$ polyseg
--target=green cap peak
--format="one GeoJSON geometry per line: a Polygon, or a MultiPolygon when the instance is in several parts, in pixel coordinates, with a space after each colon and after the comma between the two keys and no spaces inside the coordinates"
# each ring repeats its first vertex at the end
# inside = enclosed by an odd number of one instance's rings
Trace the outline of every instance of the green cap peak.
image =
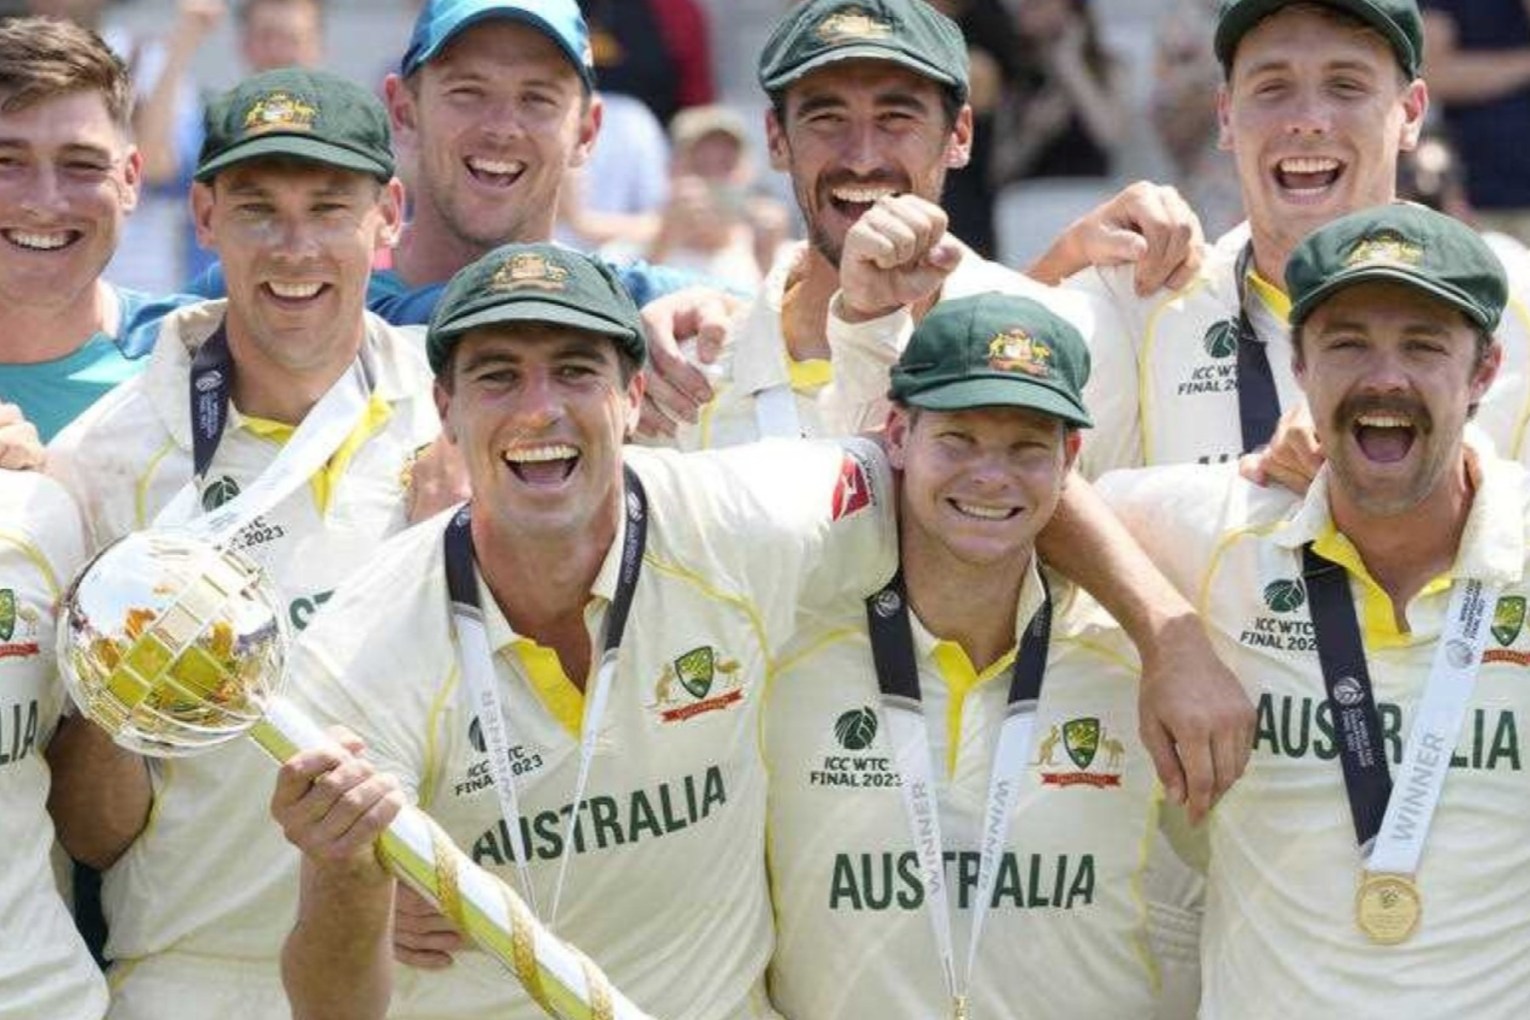
{"type": "Polygon", "coordinates": [[[1292,305],[1290,320],[1294,330],[1324,301],[1344,288],[1366,282],[1392,282],[1412,287],[1459,310],[1478,327],[1492,332],[1497,326],[1507,300],[1507,280],[1500,260],[1473,229],[1450,217],[1418,205],[1399,203],[1358,211],[1329,223],[1309,235],[1294,250],[1286,266],[1285,279],[1292,305]]]}
{"type": "Polygon", "coordinates": [[[916,327],[902,356],[892,370],[889,396],[894,402],[934,410],[955,411],[992,406],[1023,407],[1062,419],[1071,425],[1089,428],[1093,423],[1083,404],[1083,389],[1090,371],[1090,357],[1083,338],[1071,324],[1032,299],[1000,292],[940,301],[916,327]]]}
{"type": "Polygon", "coordinates": [[[454,274],[441,295],[427,332],[427,355],[433,371],[439,375],[449,362],[451,351],[462,335],[476,328],[498,325],[532,323],[561,326],[610,338],[617,347],[640,365],[646,360],[646,344],[638,309],[613,271],[602,261],[554,243],[504,244],[454,274]]]}

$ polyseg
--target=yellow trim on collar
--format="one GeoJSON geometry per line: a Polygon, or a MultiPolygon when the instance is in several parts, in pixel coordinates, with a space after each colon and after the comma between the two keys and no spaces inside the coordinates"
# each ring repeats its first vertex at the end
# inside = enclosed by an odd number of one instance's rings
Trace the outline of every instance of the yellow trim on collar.
{"type": "Polygon", "coordinates": [[[1292,302],[1286,293],[1278,286],[1264,279],[1255,268],[1250,267],[1246,276],[1247,282],[1264,305],[1283,322],[1288,323],[1292,302]]]}
{"type": "Polygon", "coordinates": [[[832,381],[832,363],[827,359],[810,359],[799,361],[788,358],[787,366],[791,387],[794,392],[806,395],[812,395],[832,381]]]}
{"type": "MultiPolygon", "coordinates": [[[[1324,530],[1313,542],[1314,552],[1339,565],[1362,582],[1363,592],[1361,623],[1364,643],[1368,648],[1377,649],[1407,647],[1411,642],[1411,633],[1397,629],[1395,608],[1389,594],[1370,574],[1353,544],[1329,520],[1324,530]]],[[[1449,574],[1442,574],[1430,580],[1421,590],[1420,595],[1434,594],[1449,589],[1451,582],[1449,574]]]]}
{"type": "MultiPolygon", "coordinates": [[[[309,480],[320,516],[326,513],[332,495],[357,451],[371,438],[382,431],[392,416],[392,405],[375,393],[369,397],[367,408],[355,427],[331,457],[324,468],[309,480]]],[[[272,442],[279,446],[285,445],[296,431],[296,426],[281,422],[245,415],[242,419],[241,426],[254,435],[272,442]]]]}
{"type": "Polygon", "coordinates": [[[947,710],[947,763],[948,775],[955,775],[962,733],[962,723],[966,698],[976,688],[1005,673],[1014,661],[1017,649],[1012,649],[979,674],[964,649],[955,641],[937,640],[931,651],[932,658],[948,689],[949,695],[947,710]]]}
{"type": "Polygon", "coordinates": [[[533,691],[548,711],[563,728],[576,739],[580,738],[584,705],[584,693],[568,679],[555,650],[541,645],[529,638],[517,638],[510,643],[509,650],[518,658],[533,691]]]}

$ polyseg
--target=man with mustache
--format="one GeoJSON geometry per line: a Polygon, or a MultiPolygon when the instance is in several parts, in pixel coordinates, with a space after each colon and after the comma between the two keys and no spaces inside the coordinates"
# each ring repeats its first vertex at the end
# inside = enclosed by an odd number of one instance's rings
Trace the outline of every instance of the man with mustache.
{"type": "Polygon", "coordinates": [[[1530,489],[1523,467],[1497,456],[1465,429],[1504,361],[1494,333],[1507,302],[1507,281],[1499,261],[1469,227],[1418,206],[1385,205],[1335,219],[1295,247],[1283,278],[1291,301],[1293,368],[1327,458],[1305,496],[1247,483],[1233,469],[1182,466],[1111,474],[1100,485],[1113,506],[1183,591],[1194,592],[1219,648],[1259,704],[1250,770],[1213,813],[1202,848],[1209,851],[1201,1016],[1216,1020],[1319,1014],[1513,1016],[1530,1009],[1529,943],[1517,906],[1530,891],[1519,738],[1527,711],[1525,612],[1529,555],[1524,524],[1530,489]]]}

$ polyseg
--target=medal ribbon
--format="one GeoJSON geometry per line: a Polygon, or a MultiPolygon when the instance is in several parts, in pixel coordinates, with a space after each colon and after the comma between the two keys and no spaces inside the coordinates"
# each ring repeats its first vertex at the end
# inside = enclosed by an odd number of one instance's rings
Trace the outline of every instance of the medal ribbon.
{"type": "Polygon", "coordinates": [[[1314,552],[1310,543],[1303,549],[1304,575],[1328,699],[1339,734],[1339,753],[1357,838],[1368,871],[1412,875],[1416,872],[1474,686],[1499,588],[1471,578],[1455,582],[1426,685],[1404,746],[1398,781],[1404,795],[1395,798],[1385,754],[1382,733],[1346,571],[1314,552]]]}
{"type": "Polygon", "coordinates": [[[958,976],[944,871],[944,852],[926,720],[921,705],[920,685],[904,582],[900,571],[884,589],[866,600],[868,626],[876,672],[898,771],[905,812],[919,863],[927,908],[947,987],[957,1011],[964,1011],[979,945],[1024,768],[1027,762],[1049,647],[1052,609],[1049,590],[1042,579],[1043,600],[1023,634],[1011,676],[1007,708],[990,774],[980,850],[977,893],[965,970],[958,976]]]}
{"type": "Polygon", "coordinates": [[[1252,265],[1253,245],[1251,239],[1242,249],[1235,263],[1235,284],[1239,311],[1237,323],[1237,389],[1243,453],[1252,452],[1268,444],[1275,432],[1280,414],[1279,398],[1268,355],[1267,345],[1259,340],[1248,313],[1247,276],[1252,265]]]}
{"type": "MultiPolygon", "coordinates": [[[[522,846],[517,788],[511,764],[510,751],[514,738],[498,687],[479,596],[469,508],[464,506],[448,525],[443,538],[448,593],[461,653],[462,673],[478,717],[501,810],[510,837],[509,844],[526,899],[535,912],[536,905],[529,872],[529,845],[522,846]]],[[[623,637],[644,554],[648,519],[646,495],[639,477],[629,468],[624,468],[626,528],[616,589],[603,626],[602,648],[581,727],[580,760],[571,813],[565,830],[564,849],[554,889],[549,927],[555,922],[568,863],[573,854],[573,830],[585,792],[600,725],[608,702],[623,637]]]]}
{"type": "Polygon", "coordinates": [[[201,538],[221,544],[281,501],[321,470],[351,433],[369,403],[372,376],[364,349],[311,409],[271,463],[249,487],[232,500],[206,513],[200,513],[200,487],[216,452],[226,425],[236,369],[222,324],[193,356],[189,379],[194,468],[192,480],[156,515],[154,526],[182,525],[201,538]]]}

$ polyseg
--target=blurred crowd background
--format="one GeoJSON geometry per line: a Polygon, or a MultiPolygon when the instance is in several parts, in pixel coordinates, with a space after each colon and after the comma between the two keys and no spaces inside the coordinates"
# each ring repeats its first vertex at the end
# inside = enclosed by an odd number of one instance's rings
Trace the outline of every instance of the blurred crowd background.
{"type": "MultiPolygon", "coordinates": [[[[989,257],[1023,268],[1062,227],[1131,180],[1146,178],[1177,185],[1200,215],[1211,239],[1241,219],[1232,159],[1217,149],[1215,95],[1222,75],[1209,49],[1217,0],[929,0],[960,21],[969,43],[978,134],[971,167],[950,177],[946,204],[955,234],[989,257]]],[[[797,232],[785,178],[770,171],[764,145],[764,97],[754,79],[758,51],[788,0],[579,0],[591,27],[606,115],[598,148],[561,216],[560,239],[588,248],[703,270],[747,288],[758,281],[776,246],[797,232]]],[[[206,266],[186,222],[184,198],[200,137],[200,108],[206,97],[253,71],[290,63],[318,64],[379,88],[402,51],[419,4],[414,0],[0,0],[0,15],[42,13],[72,17],[98,28],[131,65],[139,93],[138,134],[151,186],[107,275],[116,283],[157,293],[175,290],[206,266]]],[[[1442,135],[1429,139],[1405,168],[1404,195],[1425,197],[1468,219],[1457,158],[1442,135]]],[[[1482,3],[1467,8],[1518,11],[1514,26],[1485,23],[1474,30],[1525,63],[1523,76],[1498,75],[1530,112],[1530,28],[1519,0],[1482,3]]],[[[1439,116],[1442,85],[1460,88],[1427,66],[1439,116]]],[[[1506,113],[1498,112],[1502,148],[1516,148],[1506,113]]]]}

